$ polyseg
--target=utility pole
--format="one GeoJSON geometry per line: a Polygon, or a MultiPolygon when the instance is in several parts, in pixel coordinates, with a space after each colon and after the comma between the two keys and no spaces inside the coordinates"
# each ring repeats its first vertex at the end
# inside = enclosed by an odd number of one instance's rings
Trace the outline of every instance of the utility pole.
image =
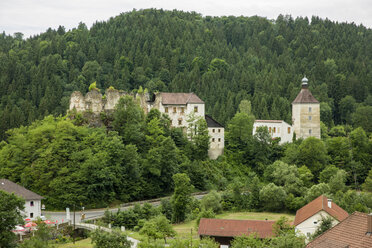
{"type": "Polygon", "coordinates": [[[192,235],[192,231],[193,229],[191,227],[191,244],[190,248],[192,248],[192,240],[193,236],[192,235]]]}
{"type": "Polygon", "coordinates": [[[75,215],[76,213],[76,207],[74,203],[74,219],[73,234],[73,244],[75,244],[75,229],[76,225],[75,227],[76,221],[75,215]]]}

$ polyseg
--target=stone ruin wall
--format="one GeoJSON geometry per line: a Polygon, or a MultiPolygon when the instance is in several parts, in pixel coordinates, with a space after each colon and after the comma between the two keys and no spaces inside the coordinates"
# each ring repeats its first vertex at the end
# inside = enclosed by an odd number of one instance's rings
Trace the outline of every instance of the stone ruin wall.
{"type": "MultiPolygon", "coordinates": [[[[70,104],[69,109],[70,111],[76,109],[77,112],[81,112],[90,111],[95,114],[99,114],[103,111],[113,111],[120,98],[126,95],[132,95],[126,92],[121,91],[114,89],[110,89],[106,90],[106,95],[105,99],[97,89],[93,89],[84,96],[81,92],[77,91],[73,92],[70,99],[70,104]]],[[[138,100],[143,110],[147,114],[151,107],[149,103],[150,99],[149,94],[136,94],[135,96],[138,100]]]]}

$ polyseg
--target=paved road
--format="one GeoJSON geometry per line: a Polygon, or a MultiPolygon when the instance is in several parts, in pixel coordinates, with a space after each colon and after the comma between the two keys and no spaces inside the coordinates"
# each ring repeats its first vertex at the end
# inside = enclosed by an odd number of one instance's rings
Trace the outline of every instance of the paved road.
{"type": "MultiPolygon", "coordinates": [[[[42,212],[42,213],[47,219],[55,221],[56,221],[57,219],[58,223],[63,223],[68,222],[68,219],[70,219],[72,224],[74,221],[74,213],[70,207],[70,212],[69,216],[67,216],[65,211],[61,212],[43,211],[42,212]]],[[[93,210],[85,210],[84,212],[86,220],[87,219],[92,219],[99,218],[103,216],[106,209],[95,209],[93,210]]],[[[123,210],[127,209],[131,207],[136,203],[143,203],[147,202],[154,206],[156,206],[160,205],[160,200],[156,199],[154,200],[128,203],[123,205],[120,209],[123,210]]],[[[81,209],[77,209],[75,213],[75,219],[76,223],[80,223],[81,221],[81,217],[82,213],[81,209]]],[[[200,199],[206,194],[205,192],[193,195],[196,199],[200,199]]],[[[119,208],[112,208],[108,210],[112,212],[117,212],[119,208]]]]}

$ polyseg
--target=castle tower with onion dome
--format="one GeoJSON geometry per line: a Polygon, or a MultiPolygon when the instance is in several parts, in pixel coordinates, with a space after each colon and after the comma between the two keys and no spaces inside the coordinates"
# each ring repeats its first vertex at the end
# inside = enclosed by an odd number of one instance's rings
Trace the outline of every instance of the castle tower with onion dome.
{"type": "Polygon", "coordinates": [[[292,122],[293,128],[297,138],[302,138],[304,139],[308,137],[315,137],[320,139],[320,104],[318,100],[313,96],[308,88],[308,80],[305,76],[302,80],[302,86],[301,90],[295,99],[292,103],[292,122]]]}

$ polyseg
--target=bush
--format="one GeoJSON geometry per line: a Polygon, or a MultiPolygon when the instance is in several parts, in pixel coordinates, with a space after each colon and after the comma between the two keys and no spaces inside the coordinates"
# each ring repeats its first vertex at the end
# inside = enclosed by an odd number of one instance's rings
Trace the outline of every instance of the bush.
{"type": "Polygon", "coordinates": [[[264,209],[268,210],[269,211],[276,211],[283,210],[285,207],[285,200],[287,196],[286,192],[285,191],[282,186],[277,186],[273,183],[269,183],[261,189],[259,194],[261,203],[264,207],[264,209]]]}

